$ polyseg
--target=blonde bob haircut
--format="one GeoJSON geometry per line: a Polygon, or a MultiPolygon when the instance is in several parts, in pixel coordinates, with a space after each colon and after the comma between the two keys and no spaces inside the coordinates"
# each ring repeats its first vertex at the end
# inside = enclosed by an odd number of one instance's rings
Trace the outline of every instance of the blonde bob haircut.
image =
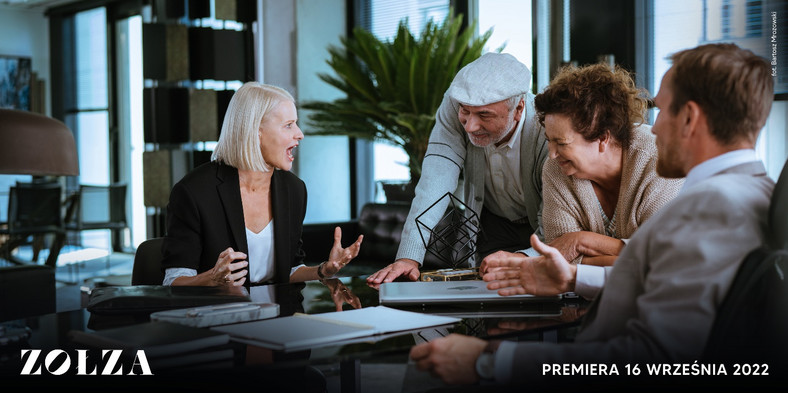
{"type": "Polygon", "coordinates": [[[282,88],[257,82],[247,82],[232,96],[223,122],[219,139],[211,159],[239,169],[266,172],[270,171],[261,152],[258,132],[263,120],[275,106],[284,101],[296,102],[291,94],[282,88]]]}

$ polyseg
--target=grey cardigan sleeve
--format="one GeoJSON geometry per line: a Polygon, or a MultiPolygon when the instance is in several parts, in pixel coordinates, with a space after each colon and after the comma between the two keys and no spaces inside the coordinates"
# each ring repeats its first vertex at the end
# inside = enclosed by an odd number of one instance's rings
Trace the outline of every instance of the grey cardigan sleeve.
{"type": "Polygon", "coordinates": [[[445,211],[448,205],[448,198],[442,201],[418,220],[424,225],[417,225],[415,220],[434,203],[448,192],[454,192],[457,188],[459,176],[465,163],[467,138],[464,130],[458,119],[458,104],[445,95],[443,100],[436,114],[436,123],[431,134],[429,144],[422,166],[422,174],[415,190],[415,196],[403,229],[402,236],[396,259],[406,258],[414,260],[422,264],[426,250],[419,229],[423,232],[434,227],[445,211]]]}

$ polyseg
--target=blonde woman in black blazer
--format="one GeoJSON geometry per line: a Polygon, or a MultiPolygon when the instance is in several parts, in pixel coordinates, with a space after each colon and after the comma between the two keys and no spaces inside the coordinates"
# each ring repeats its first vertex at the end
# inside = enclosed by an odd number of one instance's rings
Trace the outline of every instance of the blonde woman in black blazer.
{"type": "Polygon", "coordinates": [[[314,280],[333,275],[357,255],[362,241],[362,235],[348,248],[341,247],[341,229],[335,228],[334,244],[327,261],[313,267],[304,266],[301,236],[307,196],[305,184],[291,172],[294,150],[304,136],[297,124],[297,115],[293,97],[282,88],[248,81],[235,93],[229,104],[218,143],[210,162],[195,169],[173,187],[167,211],[167,231],[163,247],[164,285],[247,285],[314,280]]]}

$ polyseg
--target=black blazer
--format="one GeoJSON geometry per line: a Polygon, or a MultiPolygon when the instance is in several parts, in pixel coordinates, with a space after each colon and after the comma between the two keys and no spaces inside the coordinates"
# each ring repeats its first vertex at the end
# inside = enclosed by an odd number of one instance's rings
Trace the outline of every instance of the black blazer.
{"type": "MultiPolygon", "coordinates": [[[[198,273],[206,271],[214,266],[219,254],[228,247],[249,254],[244,222],[238,172],[237,168],[211,161],[200,166],[188,174],[173,187],[167,209],[167,229],[162,250],[163,254],[162,269],[180,267],[196,269],[198,273]]],[[[307,197],[305,183],[289,171],[274,170],[271,182],[272,210],[274,225],[274,247],[275,275],[273,281],[279,283],[288,283],[291,268],[302,263],[304,256],[301,237],[307,197]]]]}

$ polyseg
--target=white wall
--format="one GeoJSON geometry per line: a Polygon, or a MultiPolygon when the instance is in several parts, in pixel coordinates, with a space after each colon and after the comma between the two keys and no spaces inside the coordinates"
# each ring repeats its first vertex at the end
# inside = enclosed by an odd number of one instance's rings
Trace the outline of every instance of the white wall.
{"type": "Polygon", "coordinates": [[[32,70],[37,73],[38,78],[45,81],[46,95],[46,113],[50,115],[50,66],[49,43],[49,22],[41,10],[21,10],[0,5],[0,55],[31,57],[32,70]]]}

